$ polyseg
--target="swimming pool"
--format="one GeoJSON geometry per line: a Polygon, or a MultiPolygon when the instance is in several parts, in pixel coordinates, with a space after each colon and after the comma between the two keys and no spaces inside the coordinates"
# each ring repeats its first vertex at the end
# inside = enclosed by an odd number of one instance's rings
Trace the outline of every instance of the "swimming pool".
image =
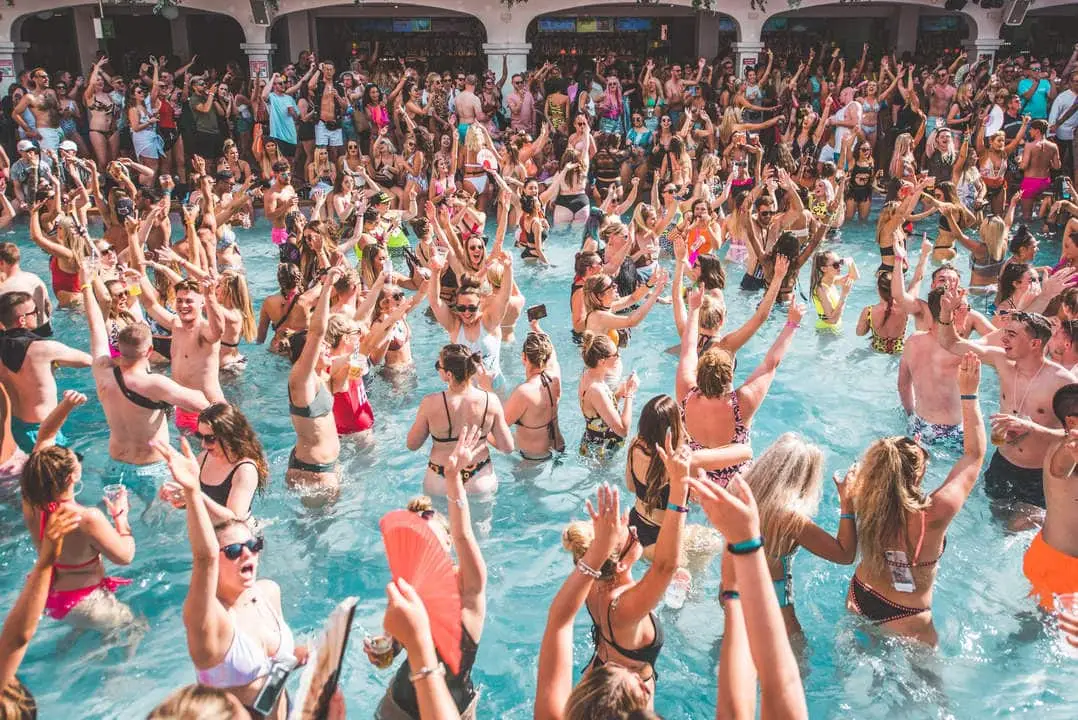
{"type": "MultiPolygon", "coordinates": [[[[934,608],[941,649],[910,652],[867,631],[845,611],[844,599],[852,567],[836,566],[799,552],[794,584],[798,615],[805,631],[804,676],[811,718],[975,717],[1030,713],[1039,718],[1073,718],[1078,697],[1078,662],[1060,657],[1033,612],[1020,562],[1031,534],[1007,535],[993,519],[979,487],[953,524],[937,584],[934,608]]],[[[403,389],[375,377],[368,387],[376,416],[375,446],[362,452],[344,442],[342,500],[326,511],[307,511],[284,489],[283,476],[294,435],[285,407],[285,361],[260,348],[244,348],[250,359],[244,375],[225,384],[225,394],[242,408],[258,429],[272,464],[271,488],[255,505],[268,542],[259,573],[280,583],[285,615],[296,634],[316,631],[336,602],[348,595],[358,595],[357,626],[379,628],[388,573],[376,522],[420,492],[427,451],[409,453],[403,443],[421,395],[441,388],[428,367],[447,335],[420,311],[412,317],[419,374],[403,389]]],[[[606,468],[587,467],[572,454],[538,472],[518,472],[513,458],[491,453],[502,484],[492,505],[474,508],[489,573],[488,614],[473,677],[482,694],[480,717],[530,719],[539,644],[550,600],[572,567],[559,535],[567,521],[584,517],[583,502],[603,479],[623,487],[624,451],[606,468]]],[[[138,545],[135,562],[116,573],[135,580],[119,594],[151,627],[133,654],[121,645],[102,650],[98,636],[73,637],[68,627],[45,618],[19,674],[37,698],[43,717],[141,718],[168,693],[194,680],[180,615],[191,561],[182,512],[140,520],[141,505],[134,501],[133,526],[138,545]]],[[[818,335],[806,319],[751,430],[757,455],[782,432],[795,429],[823,447],[828,463],[818,523],[829,530],[838,524],[838,504],[829,473],[847,467],[877,436],[904,433],[904,419],[895,390],[897,359],[872,353],[852,331],[860,308],[877,300],[871,277],[861,279],[850,296],[842,336],[818,335]]],[[[682,611],[660,610],[667,629],[655,709],[667,719],[713,717],[720,622],[717,562],[696,581],[682,611]]],[[[560,421],[571,450],[584,429],[574,396],[582,362],[569,337],[567,302],[579,232],[555,233],[547,248],[553,268],[517,267],[516,278],[529,304],[546,303],[551,311],[544,325],[555,340],[567,384],[560,421]]],[[[642,381],[636,412],[653,395],[673,392],[676,357],[662,352],[678,342],[668,306],[659,305],[643,323],[622,355],[626,372],[636,368],[642,381]]],[[[107,426],[97,404],[89,371],[60,371],[59,387],[80,389],[92,398],[64,428],[76,448],[86,455],[85,489],[79,500],[88,504],[99,498],[107,454],[107,426]]],[[[18,512],[18,487],[6,489],[0,512],[0,605],[9,609],[33,560],[33,549],[18,512]]],[[[372,667],[357,640],[350,646],[342,679],[350,718],[370,717],[393,673],[372,667]]],[[[261,219],[255,230],[240,233],[255,305],[275,289],[276,250],[261,219]]],[[[867,277],[878,263],[872,226],[850,225],[833,248],[855,258],[867,277]]],[[[739,355],[738,383],[748,376],[781,328],[785,317],[777,312],[739,355]]],[[[88,348],[84,320],[62,311],[53,319],[59,338],[88,348]]],[[[25,267],[47,278],[47,262],[21,227],[7,234],[23,248],[25,267]]],[[[747,317],[756,300],[730,289],[728,327],[735,327],[747,317]]],[[[503,352],[503,369],[512,384],[523,378],[518,353],[526,325],[520,322],[516,346],[503,352]]],[[[579,670],[590,656],[589,622],[582,612],[577,628],[574,661],[579,670]]],[[[981,394],[985,415],[996,410],[996,375],[987,369],[981,394]]],[[[936,451],[928,484],[939,484],[955,456],[936,451]]],[[[729,265],[730,286],[735,288],[742,271],[729,265]]],[[[698,508],[689,521],[706,522],[698,508]]]]}

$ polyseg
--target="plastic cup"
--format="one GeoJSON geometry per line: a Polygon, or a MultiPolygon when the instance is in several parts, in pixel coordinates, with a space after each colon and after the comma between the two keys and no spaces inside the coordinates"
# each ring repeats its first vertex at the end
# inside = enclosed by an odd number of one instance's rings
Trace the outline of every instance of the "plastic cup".
{"type": "Polygon", "coordinates": [[[126,488],[124,484],[119,483],[117,484],[111,484],[103,486],[103,492],[104,496],[110,504],[116,502],[122,495],[126,493],[126,488]]]}
{"type": "Polygon", "coordinates": [[[390,666],[393,660],[393,639],[387,635],[381,635],[373,636],[367,635],[364,640],[364,646],[374,659],[375,666],[380,669],[384,669],[390,666]]]}
{"type": "Polygon", "coordinates": [[[136,282],[128,285],[127,290],[128,294],[132,297],[140,296],[142,292],[140,283],[136,282]]]}
{"type": "Polygon", "coordinates": [[[444,247],[440,246],[436,246],[434,250],[434,255],[441,260],[445,261],[448,257],[448,249],[444,247]]]}
{"type": "Polygon", "coordinates": [[[680,609],[684,604],[691,586],[692,579],[691,574],[686,568],[679,568],[675,573],[664,595],[664,603],[672,609],[680,609]]]}

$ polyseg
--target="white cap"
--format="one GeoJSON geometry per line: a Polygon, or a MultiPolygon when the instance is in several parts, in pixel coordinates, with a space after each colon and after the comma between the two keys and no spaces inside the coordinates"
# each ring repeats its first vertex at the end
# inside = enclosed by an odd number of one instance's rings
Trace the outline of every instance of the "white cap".
{"type": "Polygon", "coordinates": [[[17,145],[17,150],[20,152],[25,152],[31,149],[35,148],[35,144],[30,140],[24,139],[19,141],[17,145]]]}
{"type": "Polygon", "coordinates": [[[78,146],[73,141],[69,140],[65,140],[60,143],[59,148],[62,151],[73,151],[77,152],[78,146]]]}

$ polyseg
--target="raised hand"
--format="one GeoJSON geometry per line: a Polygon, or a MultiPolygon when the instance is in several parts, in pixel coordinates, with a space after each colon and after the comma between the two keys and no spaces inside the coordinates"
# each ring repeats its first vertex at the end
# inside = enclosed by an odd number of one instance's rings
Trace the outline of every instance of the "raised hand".
{"type": "Polygon", "coordinates": [[[608,483],[604,483],[598,487],[596,506],[593,505],[590,499],[586,500],[586,509],[592,521],[594,537],[592,542],[592,546],[600,557],[608,557],[614,552],[619,540],[621,527],[628,525],[628,509],[624,515],[620,514],[619,491],[617,487],[611,487],[608,483]]]}
{"type": "Polygon", "coordinates": [[[701,471],[696,478],[689,479],[689,483],[712,525],[733,545],[760,536],[760,524],[758,507],[750,489],[740,477],[735,477],[726,488],[709,478],[701,471]]]}

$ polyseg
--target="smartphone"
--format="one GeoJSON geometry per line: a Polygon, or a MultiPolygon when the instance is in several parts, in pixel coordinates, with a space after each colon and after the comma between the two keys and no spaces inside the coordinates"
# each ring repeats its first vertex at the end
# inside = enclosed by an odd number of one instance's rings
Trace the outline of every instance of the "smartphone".
{"type": "Polygon", "coordinates": [[[256,697],[252,707],[255,711],[263,715],[269,715],[273,710],[281,694],[284,690],[287,679],[292,671],[296,666],[295,659],[287,658],[283,661],[273,663],[266,681],[256,697]]]}
{"type": "Polygon", "coordinates": [[[527,308],[527,317],[528,321],[536,321],[547,317],[547,310],[545,304],[541,304],[527,308]]]}

